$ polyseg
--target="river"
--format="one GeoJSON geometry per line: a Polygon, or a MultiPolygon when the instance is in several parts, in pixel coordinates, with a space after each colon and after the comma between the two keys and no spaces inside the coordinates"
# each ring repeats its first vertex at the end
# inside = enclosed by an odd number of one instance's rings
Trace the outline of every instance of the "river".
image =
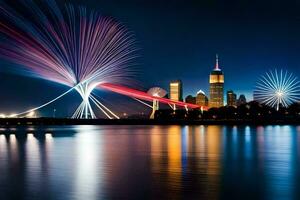
{"type": "Polygon", "coordinates": [[[0,199],[44,199],[57,199],[61,200],[72,199],[84,200],[105,199],[300,199],[300,126],[174,126],[141,126],[88,126],[18,127],[4,128],[0,129],[0,199]]]}

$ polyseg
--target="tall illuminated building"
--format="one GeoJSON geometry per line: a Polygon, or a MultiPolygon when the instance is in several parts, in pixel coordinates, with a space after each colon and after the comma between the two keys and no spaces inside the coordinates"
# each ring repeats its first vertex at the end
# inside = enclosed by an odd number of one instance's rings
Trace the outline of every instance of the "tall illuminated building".
{"type": "Polygon", "coordinates": [[[210,80],[209,78],[210,86],[210,94],[209,107],[214,107],[218,108],[224,106],[224,75],[222,71],[219,67],[218,59],[218,55],[216,55],[216,64],[214,69],[210,74],[210,80]]]}
{"type": "Polygon", "coordinates": [[[183,94],[182,85],[182,84],[181,80],[178,80],[170,82],[170,88],[169,97],[171,100],[178,101],[183,101],[182,92],[183,94]]]}

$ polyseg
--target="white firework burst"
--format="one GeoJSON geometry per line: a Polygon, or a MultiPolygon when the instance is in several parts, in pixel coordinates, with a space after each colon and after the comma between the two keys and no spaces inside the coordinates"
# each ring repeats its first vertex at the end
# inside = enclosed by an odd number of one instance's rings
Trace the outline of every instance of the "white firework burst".
{"type": "Polygon", "coordinates": [[[163,89],[159,87],[152,87],[154,88],[150,88],[147,93],[152,96],[157,97],[162,97],[166,96],[167,92],[163,89]]]}
{"type": "Polygon", "coordinates": [[[255,100],[261,103],[269,106],[274,107],[279,110],[280,105],[287,107],[291,104],[295,102],[300,102],[300,87],[299,82],[297,77],[287,71],[280,70],[279,73],[276,69],[267,73],[261,77],[257,83],[254,93],[254,100],[255,100]]]}

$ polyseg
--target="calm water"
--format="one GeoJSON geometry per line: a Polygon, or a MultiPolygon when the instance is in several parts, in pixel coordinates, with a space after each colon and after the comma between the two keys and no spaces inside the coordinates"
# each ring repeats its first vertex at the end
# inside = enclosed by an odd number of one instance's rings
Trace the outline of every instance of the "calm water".
{"type": "Polygon", "coordinates": [[[217,126],[76,126],[70,127],[31,128],[0,130],[0,199],[75,199],[82,200],[105,199],[247,199],[300,199],[300,126],[235,127],[217,126]]]}

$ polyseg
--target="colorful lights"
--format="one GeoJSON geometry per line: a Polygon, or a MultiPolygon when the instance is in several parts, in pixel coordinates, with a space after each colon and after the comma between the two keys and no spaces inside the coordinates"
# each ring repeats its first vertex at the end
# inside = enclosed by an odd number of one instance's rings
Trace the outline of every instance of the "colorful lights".
{"type": "MultiPolygon", "coordinates": [[[[96,117],[90,104],[90,95],[98,83],[108,83],[127,84],[134,73],[131,66],[136,55],[135,41],[132,33],[128,32],[121,24],[110,18],[104,17],[98,13],[93,11],[89,12],[86,8],[82,7],[76,8],[71,5],[66,6],[64,10],[60,9],[55,1],[43,1],[43,5],[38,5],[31,1],[20,1],[20,11],[23,7],[32,16],[29,20],[20,13],[4,5],[0,7],[0,34],[5,38],[0,44],[0,57],[20,65],[28,72],[24,74],[48,80],[71,87],[71,89],[59,97],[60,98],[74,89],[82,96],[82,102],[72,117],[85,118],[94,118],[96,117]],[[42,7],[47,9],[50,12],[44,12],[42,7]]],[[[49,102],[42,106],[19,114],[26,114],[49,104],[49,102]]]]}
{"type": "MultiPolygon", "coordinates": [[[[153,102],[151,101],[156,100],[158,101],[165,104],[169,104],[176,105],[182,107],[195,108],[199,108],[199,106],[194,104],[187,103],[179,101],[176,101],[160,97],[153,96],[148,94],[145,92],[140,91],[125,87],[124,86],[116,85],[108,83],[102,83],[104,84],[100,84],[98,87],[114,92],[124,95],[136,98],[138,99],[153,102]]],[[[202,108],[205,110],[208,108],[206,107],[202,108]]]]}
{"type": "Polygon", "coordinates": [[[291,73],[286,72],[284,73],[282,69],[279,73],[276,69],[273,71],[267,72],[257,83],[256,88],[254,92],[254,99],[259,102],[276,108],[278,111],[281,104],[285,107],[289,106],[291,103],[300,101],[300,87],[298,79],[291,73]]]}

